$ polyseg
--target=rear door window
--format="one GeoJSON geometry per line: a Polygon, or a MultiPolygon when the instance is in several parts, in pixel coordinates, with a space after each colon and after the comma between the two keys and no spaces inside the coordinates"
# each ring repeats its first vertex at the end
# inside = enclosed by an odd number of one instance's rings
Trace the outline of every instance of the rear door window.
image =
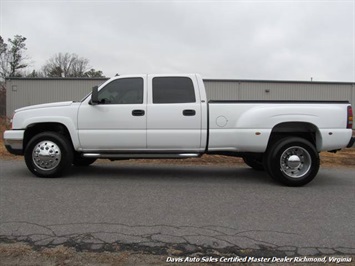
{"type": "Polygon", "coordinates": [[[153,79],[153,104],[180,103],[192,103],[196,102],[195,93],[193,83],[191,79],[187,77],[157,77],[153,79]]]}

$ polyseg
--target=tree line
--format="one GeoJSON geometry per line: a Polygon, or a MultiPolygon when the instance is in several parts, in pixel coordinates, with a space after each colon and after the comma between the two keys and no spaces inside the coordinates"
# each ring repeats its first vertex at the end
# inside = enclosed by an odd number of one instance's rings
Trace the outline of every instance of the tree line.
{"type": "Polygon", "coordinates": [[[81,57],[74,53],[58,53],[49,58],[46,63],[42,66],[40,70],[35,70],[29,71],[29,63],[30,59],[25,52],[27,49],[25,41],[28,39],[20,35],[16,35],[12,38],[9,39],[7,44],[0,35],[0,81],[5,79],[7,77],[104,77],[102,70],[97,70],[91,67],[88,59],[81,57]]]}

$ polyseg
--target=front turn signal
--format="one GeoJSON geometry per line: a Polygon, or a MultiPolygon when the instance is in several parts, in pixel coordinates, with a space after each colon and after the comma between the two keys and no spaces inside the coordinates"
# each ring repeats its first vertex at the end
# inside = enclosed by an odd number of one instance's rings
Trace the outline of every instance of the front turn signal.
{"type": "Polygon", "coordinates": [[[347,108],[347,127],[348,129],[352,129],[353,125],[353,113],[352,108],[353,107],[349,106],[347,108]]]}

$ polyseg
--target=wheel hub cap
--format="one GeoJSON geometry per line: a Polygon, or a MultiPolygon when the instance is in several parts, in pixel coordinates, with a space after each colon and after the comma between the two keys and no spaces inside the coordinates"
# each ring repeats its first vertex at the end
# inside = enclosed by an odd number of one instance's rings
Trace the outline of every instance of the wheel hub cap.
{"type": "Polygon", "coordinates": [[[41,169],[44,170],[48,171],[53,169],[59,165],[61,158],[61,152],[59,147],[54,142],[50,141],[42,141],[35,146],[33,150],[33,161],[36,166],[41,169]]]}
{"type": "Polygon", "coordinates": [[[296,146],[287,149],[283,152],[280,159],[280,163],[281,171],[286,175],[289,177],[294,178],[300,178],[307,174],[311,168],[311,166],[312,162],[311,157],[307,150],[302,147],[296,146]]]}
{"type": "Polygon", "coordinates": [[[299,168],[297,167],[301,166],[301,161],[300,157],[299,157],[296,155],[291,155],[291,156],[287,158],[287,166],[291,168],[299,168]]]}

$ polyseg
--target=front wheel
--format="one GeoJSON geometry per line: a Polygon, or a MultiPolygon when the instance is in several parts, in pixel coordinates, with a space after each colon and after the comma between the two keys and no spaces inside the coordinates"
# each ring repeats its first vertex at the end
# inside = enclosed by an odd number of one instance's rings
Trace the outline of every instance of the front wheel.
{"type": "Polygon", "coordinates": [[[264,164],[269,175],[277,181],[288,186],[302,186],[312,181],[318,173],[320,162],[319,155],[313,144],[303,138],[295,137],[287,137],[275,142],[268,150],[265,157],[264,164]]]}
{"type": "Polygon", "coordinates": [[[28,168],[32,173],[39,177],[58,177],[62,175],[64,171],[68,169],[72,163],[73,159],[73,151],[72,147],[70,143],[66,137],[58,133],[54,132],[44,132],[35,136],[31,139],[26,147],[25,152],[25,161],[28,168]]]}

